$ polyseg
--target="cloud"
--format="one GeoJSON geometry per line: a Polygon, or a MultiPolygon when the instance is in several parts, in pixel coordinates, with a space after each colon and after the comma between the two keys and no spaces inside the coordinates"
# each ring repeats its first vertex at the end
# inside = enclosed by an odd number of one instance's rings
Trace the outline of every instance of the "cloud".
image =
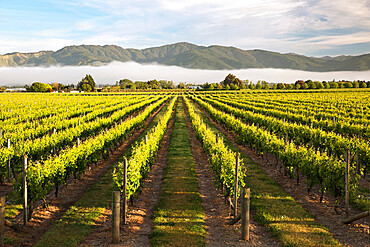
{"type": "Polygon", "coordinates": [[[60,38],[46,37],[42,39],[31,38],[29,37],[24,37],[15,39],[9,38],[4,38],[0,37],[0,54],[3,54],[11,52],[25,52],[45,50],[58,50],[65,46],[75,44],[73,40],[69,39],[60,38]]]}
{"type": "Polygon", "coordinates": [[[147,81],[153,79],[162,80],[173,80],[175,84],[182,82],[201,84],[208,82],[219,82],[223,80],[227,74],[232,73],[241,79],[248,79],[254,82],[261,80],[265,80],[269,82],[279,82],[292,83],[299,79],[308,80],[306,79],[319,80],[330,80],[334,79],[339,80],[368,80],[370,77],[370,71],[356,72],[328,72],[322,73],[280,69],[263,69],[225,70],[201,70],[189,69],[173,66],[165,66],[152,64],[150,65],[143,65],[132,62],[123,63],[119,62],[114,62],[108,65],[100,67],[82,66],[49,67],[45,68],[39,67],[0,67],[1,80],[0,85],[15,85],[19,86],[30,85],[35,81],[39,81],[47,83],[57,82],[65,84],[72,84],[76,85],[86,74],[91,74],[95,80],[97,84],[112,84],[121,79],[128,78],[134,81],[140,80],[147,81]]]}
{"type": "Polygon", "coordinates": [[[370,41],[370,32],[357,32],[359,33],[352,34],[338,35],[326,36],[322,36],[310,38],[303,40],[304,42],[309,43],[313,45],[325,45],[336,46],[352,44],[363,43],[369,43],[370,41]]]}
{"type": "MultiPolygon", "coordinates": [[[[162,45],[182,41],[186,41],[202,45],[217,45],[236,46],[243,49],[253,49],[257,48],[282,52],[294,52],[306,55],[319,54],[329,50],[340,56],[343,44],[355,47],[369,36],[364,36],[370,32],[370,5],[369,0],[357,0],[350,3],[346,0],[247,0],[187,0],[139,0],[135,1],[125,0],[66,0],[58,2],[53,0],[44,1],[52,6],[50,13],[45,9],[40,10],[33,8],[33,4],[26,5],[23,10],[9,11],[11,8],[0,9],[0,15],[10,14],[11,20],[0,23],[0,36],[4,40],[9,40],[8,44],[0,47],[0,53],[11,52],[10,48],[15,46],[19,50],[29,47],[28,51],[34,51],[48,49],[56,45],[48,43],[53,39],[58,40],[59,49],[66,45],[75,44],[114,44],[132,48],[143,48],[162,45]],[[335,43],[335,39],[345,37],[345,41],[335,43]],[[22,23],[27,23],[30,30],[25,30],[22,23]],[[34,37],[29,41],[22,36],[34,37]],[[38,18],[29,18],[36,14],[38,18]],[[354,37],[351,42],[350,36],[354,37]],[[39,43],[37,47],[35,40],[39,43]]],[[[369,52],[370,48],[368,44],[363,52],[369,52]]],[[[354,50],[354,54],[360,53],[354,50]]]]}

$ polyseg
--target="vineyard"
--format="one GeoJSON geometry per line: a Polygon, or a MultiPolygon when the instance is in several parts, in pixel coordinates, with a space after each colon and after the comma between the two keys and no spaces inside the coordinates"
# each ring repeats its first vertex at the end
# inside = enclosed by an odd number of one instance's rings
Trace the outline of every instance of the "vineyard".
{"type": "Polygon", "coordinates": [[[1,246],[107,246],[112,242],[113,220],[112,191],[119,191],[120,197],[119,236],[115,243],[124,246],[361,246],[369,246],[370,144],[370,90],[346,90],[295,91],[275,92],[252,90],[201,92],[144,92],[109,94],[0,94],[0,195],[6,198],[1,202],[0,219],[1,246]],[[250,228],[247,242],[239,239],[244,226],[238,220],[243,211],[244,188],[250,188],[250,228]]]}

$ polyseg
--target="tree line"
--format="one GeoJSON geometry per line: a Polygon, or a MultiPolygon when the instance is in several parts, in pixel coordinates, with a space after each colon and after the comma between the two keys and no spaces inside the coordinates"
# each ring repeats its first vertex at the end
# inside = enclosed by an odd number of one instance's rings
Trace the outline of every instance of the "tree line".
{"type": "MultiPolygon", "coordinates": [[[[30,92],[42,92],[65,91],[69,91],[76,90],[86,92],[93,92],[98,90],[102,92],[113,92],[143,90],[176,89],[218,90],[232,90],[249,89],[254,90],[256,89],[271,90],[316,89],[326,89],[349,88],[370,88],[370,81],[362,81],[358,80],[352,81],[326,81],[298,80],[294,83],[271,83],[264,81],[257,81],[257,83],[247,80],[241,80],[232,74],[228,74],[223,81],[216,83],[206,83],[197,86],[200,88],[194,88],[195,84],[180,82],[176,87],[172,81],[164,80],[135,81],[135,82],[127,78],[116,81],[115,85],[101,85],[97,90],[97,86],[93,78],[89,73],[82,80],[78,82],[76,86],[74,84],[66,85],[55,82],[50,84],[39,82],[35,82],[30,86],[25,86],[26,90],[30,92]]],[[[5,91],[6,87],[0,88],[0,92],[5,91]]]]}
{"type": "Polygon", "coordinates": [[[297,89],[326,89],[349,88],[370,88],[370,81],[361,81],[357,80],[353,81],[340,81],[336,82],[335,80],[331,81],[313,81],[309,79],[305,81],[301,80],[298,80],[294,83],[269,83],[265,81],[258,81],[255,85],[252,81],[246,80],[241,80],[234,75],[229,73],[224,80],[218,83],[206,83],[202,85],[203,90],[228,90],[251,89],[261,89],[268,90],[272,89],[274,90],[279,89],[283,90],[284,89],[290,90],[297,89]]]}

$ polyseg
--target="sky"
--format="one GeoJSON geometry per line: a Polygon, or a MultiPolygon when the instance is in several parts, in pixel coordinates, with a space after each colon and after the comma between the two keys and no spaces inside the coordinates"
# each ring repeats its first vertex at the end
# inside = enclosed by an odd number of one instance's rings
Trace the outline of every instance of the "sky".
{"type": "Polygon", "coordinates": [[[84,44],[99,45],[113,44],[128,48],[144,48],[180,42],[188,42],[204,46],[215,45],[233,46],[243,49],[261,49],[285,53],[291,52],[308,56],[319,56],[356,55],[370,52],[370,0],[177,0],[31,0],[0,0],[0,54],[15,52],[34,52],[42,50],[57,50],[69,45],[80,45],[84,44]]]}

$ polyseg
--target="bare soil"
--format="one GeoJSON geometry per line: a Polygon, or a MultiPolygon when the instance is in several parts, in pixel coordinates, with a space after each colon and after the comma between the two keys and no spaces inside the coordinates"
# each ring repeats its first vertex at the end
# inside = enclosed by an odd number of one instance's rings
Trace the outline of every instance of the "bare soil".
{"type": "MultiPolygon", "coordinates": [[[[170,120],[167,131],[162,140],[155,160],[146,178],[143,179],[140,193],[134,197],[133,204],[129,205],[127,215],[127,223],[121,226],[120,242],[117,246],[150,246],[149,235],[152,231],[154,225],[151,218],[153,214],[154,208],[158,203],[162,188],[162,181],[164,174],[164,169],[167,164],[167,156],[170,139],[174,124],[176,111],[174,111],[170,120]]],[[[96,222],[96,226],[92,232],[87,237],[81,245],[82,246],[116,246],[111,244],[111,214],[112,214],[111,210],[106,210],[105,214],[96,222]]],[[[177,101],[175,107],[176,110],[177,101]]]]}
{"type": "MultiPolygon", "coordinates": [[[[56,220],[60,219],[65,212],[77,201],[81,198],[85,191],[98,181],[106,173],[109,168],[119,160],[126,151],[126,150],[148,127],[156,115],[161,110],[164,104],[148,118],[145,123],[145,127],[137,130],[130,136],[106,159],[101,161],[94,165],[83,174],[79,180],[71,179],[68,181],[67,185],[59,189],[59,193],[58,198],[50,199],[48,207],[39,207],[34,210],[32,217],[27,226],[22,227],[19,231],[15,231],[7,227],[5,235],[10,238],[16,241],[12,246],[31,246],[37,242],[50,228],[56,220]]],[[[42,203],[38,202],[36,203],[40,204],[42,203]]]]}
{"type": "Polygon", "coordinates": [[[250,222],[250,241],[245,241],[241,240],[240,229],[240,222],[234,225],[226,225],[232,218],[230,212],[230,208],[224,201],[224,197],[221,190],[217,186],[213,173],[210,169],[210,165],[208,161],[208,157],[196,136],[190,120],[187,108],[185,106],[185,116],[188,129],[190,136],[193,157],[196,163],[196,171],[198,175],[198,180],[202,202],[203,209],[205,216],[206,229],[207,233],[206,242],[207,246],[217,247],[226,246],[281,246],[281,244],[277,241],[267,232],[265,228],[259,225],[252,219],[250,222]]]}
{"type": "MultiPolygon", "coordinates": [[[[339,209],[339,214],[335,213],[334,206],[335,199],[327,193],[324,197],[322,204],[319,199],[321,194],[317,188],[313,188],[309,194],[308,191],[308,186],[301,177],[299,185],[296,184],[296,179],[292,179],[287,176],[286,177],[278,165],[277,168],[272,162],[268,162],[263,157],[259,156],[252,150],[242,145],[237,144],[235,134],[226,130],[223,126],[214,121],[208,113],[200,107],[199,107],[203,112],[217,128],[221,132],[226,136],[229,141],[240,149],[242,153],[249,157],[257,164],[275,181],[298,202],[302,205],[305,210],[315,217],[315,221],[326,227],[341,244],[346,246],[361,247],[370,246],[370,241],[369,226],[370,218],[368,217],[349,224],[342,224],[341,221],[345,218],[344,205],[343,200],[340,204],[339,209]]],[[[354,215],[361,212],[351,206],[349,215],[354,215]]],[[[275,158],[270,155],[269,161],[275,160],[275,158]]]]}
{"type": "MultiPolygon", "coordinates": [[[[207,234],[207,246],[282,246],[267,233],[263,227],[259,226],[252,220],[251,225],[251,233],[249,242],[241,241],[239,232],[240,224],[228,226],[227,223],[230,219],[230,210],[226,203],[224,203],[222,194],[213,180],[213,175],[209,168],[208,158],[196,137],[191,125],[188,115],[186,115],[187,126],[190,134],[193,156],[197,166],[197,171],[199,184],[204,208],[207,234]]],[[[121,237],[118,246],[150,246],[149,235],[152,231],[153,227],[153,223],[151,218],[155,206],[158,202],[161,191],[164,169],[168,161],[167,156],[170,139],[175,119],[175,115],[173,115],[166,134],[163,139],[156,159],[147,177],[143,180],[142,185],[141,193],[135,197],[133,205],[130,205],[128,211],[127,224],[121,227],[121,237]]],[[[107,211],[99,220],[94,230],[85,240],[80,246],[116,246],[111,243],[111,210],[105,210],[107,211]]]]}

